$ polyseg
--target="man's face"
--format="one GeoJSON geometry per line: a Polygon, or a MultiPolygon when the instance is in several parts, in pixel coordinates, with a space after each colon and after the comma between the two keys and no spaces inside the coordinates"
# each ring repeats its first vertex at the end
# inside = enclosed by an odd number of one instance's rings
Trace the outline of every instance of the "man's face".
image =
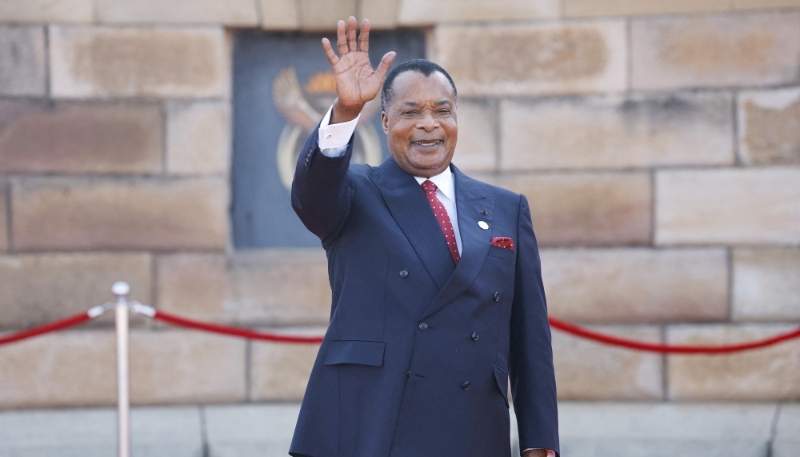
{"type": "Polygon", "coordinates": [[[455,150],[458,133],[455,96],[449,82],[443,74],[436,72],[427,77],[417,71],[407,71],[397,76],[393,85],[393,96],[382,117],[382,124],[388,140],[389,152],[401,168],[413,176],[428,177],[434,176],[445,170],[449,165],[455,150]]]}

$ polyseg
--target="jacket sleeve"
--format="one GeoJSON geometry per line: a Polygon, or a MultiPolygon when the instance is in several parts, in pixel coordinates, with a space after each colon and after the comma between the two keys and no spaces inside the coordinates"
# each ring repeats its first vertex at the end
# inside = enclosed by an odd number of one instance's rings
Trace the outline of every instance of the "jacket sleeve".
{"type": "Polygon", "coordinates": [[[513,401],[519,428],[520,449],[539,448],[550,449],[559,454],[558,420],[556,390],[550,329],[548,321],[546,301],[541,272],[541,264],[527,200],[521,195],[519,206],[517,267],[515,274],[515,287],[511,315],[510,353],[509,368],[513,401]]]}
{"type": "Polygon", "coordinates": [[[353,146],[352,136],[344,154],[339,157],[327,157],[321,153],[318,144],[318,132],[316,128],[309,137],[299,155],[291,191],[292,207],[307,229],[319,237],[324,246],[337,237],[343,227],[349,213],[352,191],[348,177],[348,172],[353,146]]]}

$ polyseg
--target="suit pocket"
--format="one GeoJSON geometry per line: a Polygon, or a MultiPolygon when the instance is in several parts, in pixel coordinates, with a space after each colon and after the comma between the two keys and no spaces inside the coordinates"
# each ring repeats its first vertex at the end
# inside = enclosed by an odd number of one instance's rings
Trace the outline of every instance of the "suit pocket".
{"type": "Polygon", "coordinates": [[[497,366],[493,366],[495,379],[498,387],[504,399],[506,406],[509,407],[508,396],[507,392],[508,388],[508,374],[503,370],[497,366]]]}
{"type": "Polygon", "coordinates": [[[324,361],[324,365],[334,365],[351,364],[373,366],[379,367],[383,365],[385,346],[386,342],[374,341],[352,340],[341,340],[337,341],[331,341],[328,346],[324,361]]]}
{"type": "Polygon", "coordinates": [[[490,246],[488,254],[490,256],[506,260],[510,262],[514,261],[516,253],[511,249],[494,246],[490,246]]]}

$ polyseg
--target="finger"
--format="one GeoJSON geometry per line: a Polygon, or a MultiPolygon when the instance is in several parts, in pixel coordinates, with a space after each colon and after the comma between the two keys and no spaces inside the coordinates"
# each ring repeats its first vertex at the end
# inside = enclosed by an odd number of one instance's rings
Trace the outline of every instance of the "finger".
{"type": "Polygon", "coordinates": [[[359,35],[359,51],[364,52],[368,52],[369,48],[369,38],[370,24],[368,19],[364,19],[362,23],[361,31],[359,35]]]}
{"type": "Polygon", "coordinates": [[[385,79],[386,74],[391,66],[396,56],[396,52],[392,51],[384,55],[378,67],[375,72],[377,77],[382,81],[385,79]]]}
{"type": "Polygon", "coordinates": [[[348,52],[347,42],[346,38],[345,27],[345,21],[339,20],[337,26],[337,46],[340,56],[342,56],[348,52]]]}
{"type": "Polygon", "coordinates": [[[328,60],[332,66],[335,66],[339,59],[333,50],[330,41],[326,38],[322,38],[322,45],[325,52],[328,60]]]}
{"type": "Polygon", "coordinates": [[[355,17],[351,16],[349,19],[347,34],[347,41],[348,49],[352,52],[357,51],[356,38],[356,33],[357,25],[355,17]]]}

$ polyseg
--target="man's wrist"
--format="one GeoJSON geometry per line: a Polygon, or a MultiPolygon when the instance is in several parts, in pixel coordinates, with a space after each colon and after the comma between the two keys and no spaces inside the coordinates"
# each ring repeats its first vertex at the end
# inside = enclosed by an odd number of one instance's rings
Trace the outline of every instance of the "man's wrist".
{"type": "Polygon", "coordinates": [[[365,104],[344,106],[337,97],[333,104],[332,115],[331,113],[330,124],[342,123],[351,121],[359,116],[365,104]]]}

